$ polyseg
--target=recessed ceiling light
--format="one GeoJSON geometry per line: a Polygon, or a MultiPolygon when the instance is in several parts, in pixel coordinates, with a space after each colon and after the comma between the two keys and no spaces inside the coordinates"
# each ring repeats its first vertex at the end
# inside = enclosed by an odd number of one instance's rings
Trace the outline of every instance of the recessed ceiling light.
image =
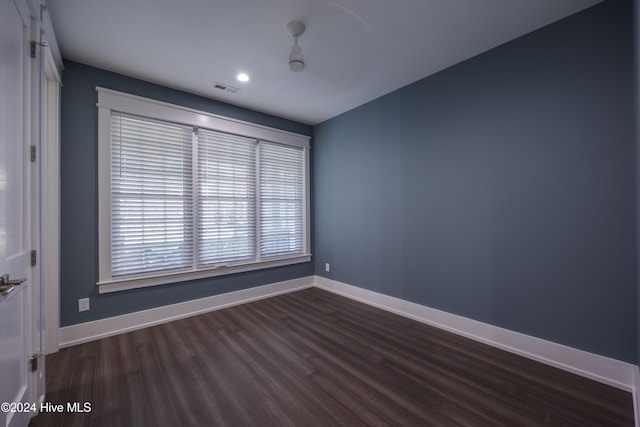
{"type": "Polygon", "coordinates": [[[250,78],[249,77],[247,74],[243,73],[238,73],[236,77],[238,81],[243,82],[248,82],[250,78]]]}

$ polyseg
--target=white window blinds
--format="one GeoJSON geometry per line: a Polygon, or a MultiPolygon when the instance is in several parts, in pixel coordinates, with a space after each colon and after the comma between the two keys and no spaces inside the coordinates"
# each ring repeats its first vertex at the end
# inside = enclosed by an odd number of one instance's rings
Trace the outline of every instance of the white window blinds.
{"type": "Polygon", "coordinates": [[[97,87],[98,95],[99,284],[101,293],[212,277],[309,262],[308,185],[309,138],[301,135],[97,87]]]}
{"type": "Polygon", "coordinates": [[[255,259],[256,224],[256,140],[208,130],[198,130],[198,183],[197,187],[198,225],[198,264],[215,264],[255,259]]]}
{"type": "Polygon", "coordinates": [[[113,112],[111,119],[111,271],[113,277],[133,274],[185,268],[192,266],[193,243],[192,226],[192,157],[191,152],[192,128],[113,112]]]}
{"type": "Polygon", "coordinates": [[[282,256],[304,253],[304,222],[305,166],[303,149],[298,147],[262,142],[260,146],[260,251],[260,257],[282,256]]]}

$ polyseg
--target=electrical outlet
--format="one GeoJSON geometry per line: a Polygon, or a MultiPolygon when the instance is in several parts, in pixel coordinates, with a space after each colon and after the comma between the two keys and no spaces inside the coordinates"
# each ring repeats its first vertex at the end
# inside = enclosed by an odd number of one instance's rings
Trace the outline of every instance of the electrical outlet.
{"type": "Polygon", "coordinates": [[[78,300],[78,311],[81,312],[90,310],[90,302],[89,298],[82,298],[78,300]]]}
{"type": "Polygon", "coordinates": [[[330,272],[330,265],[329,263],[325,263],[325,270],[326,272],[330,272]]]}

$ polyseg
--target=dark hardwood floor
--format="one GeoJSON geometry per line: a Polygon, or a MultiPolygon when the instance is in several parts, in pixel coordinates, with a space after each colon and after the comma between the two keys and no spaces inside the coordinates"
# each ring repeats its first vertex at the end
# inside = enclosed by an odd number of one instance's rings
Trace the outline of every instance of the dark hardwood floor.
{"type": "Polygon", "coordinates": [[[48,403],[91,402],[91,413],[43,413],[34,418],[30,426],[199,426],[218,425],[241,426],[295,426],[362,425],[432,426],[634,426],[631,394],[318,289],[312,288],[68,348],[46,357],[48,403]]]}

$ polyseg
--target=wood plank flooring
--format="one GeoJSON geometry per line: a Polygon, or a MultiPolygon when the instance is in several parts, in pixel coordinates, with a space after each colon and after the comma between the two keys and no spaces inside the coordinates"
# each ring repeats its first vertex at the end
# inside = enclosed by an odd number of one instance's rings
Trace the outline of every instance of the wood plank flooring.
{"type": "Polygon", "coordinates": [[[91,413],[42,413],[32,420],[31,426],[326,426],[330,425],[367,426],[633,426],[633,410],[631,394],[315,288],[312,288],[68,348],[46,357],[48,403],[91,402],[91,413]]]}

